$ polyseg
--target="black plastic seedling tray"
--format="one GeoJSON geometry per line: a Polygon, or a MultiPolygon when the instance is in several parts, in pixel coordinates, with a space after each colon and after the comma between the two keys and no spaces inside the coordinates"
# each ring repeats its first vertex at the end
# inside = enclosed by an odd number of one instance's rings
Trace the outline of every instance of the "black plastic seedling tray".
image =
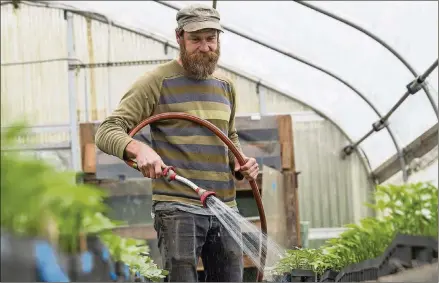
{"type": "Polygon", "coordinates": [[[317,274],[316,274],[311,270],[305,270],[295,269],[291,271],[291,282],[317,282],[318,278],[317,274]]]}
{"type": "Polygon", "coordinates": [[[438,258],[438,244],[437,239],[430,237],[398,234],[382,255],[374,259],[368,260],[348,266],[342,270],[336,277],[335,282],[356,282],[372,280],[376,280],[380,277],[393,274],[402,269],[412,268],[414,266],[431,263],[438,258]]]}
{"type": "Polygon", "coordinates": [[[320,282],[335,282],[335,280],[338,274],[338,272],[332,270],[328,270],[324,272],[320,278],[320,282]]]}

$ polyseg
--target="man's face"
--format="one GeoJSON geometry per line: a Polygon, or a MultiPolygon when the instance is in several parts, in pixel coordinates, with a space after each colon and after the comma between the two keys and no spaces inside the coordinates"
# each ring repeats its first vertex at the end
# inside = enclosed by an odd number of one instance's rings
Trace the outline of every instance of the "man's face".
{"type": "Polygon", "coordinates": [[[205,79],[214,72],[220,55],[220,48],[218,34],[217,30],[210,29],[194,32],[184,32],[182,36],[178,36],[177,39],[180,46],[180,56],[184,68],[190,77],[197,79],[205,79]]]}

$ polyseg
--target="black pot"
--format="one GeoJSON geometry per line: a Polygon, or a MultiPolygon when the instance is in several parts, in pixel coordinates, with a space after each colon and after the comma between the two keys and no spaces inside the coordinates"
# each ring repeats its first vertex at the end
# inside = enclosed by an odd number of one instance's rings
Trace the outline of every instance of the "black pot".
{"type": "Polygon", "coordinates": [[[73,254],[65,254],[63,257],[63,268],[67,271],[72,282],[106,282],[115,281],[116,277],[115,273],[113,272],[114,276],[112,276],[111,270],[100,257],[93,250],[93,245],[92,249],[81,253],[73,254]]]}
{"type": "Polygon", "coordinates": [[[93,255],[95,264],[97,269],[102,271],[101,277],[103,281],[116,281],[117,277],[114,263],[112,260],[108,249],[98,237],[92,235],[87,237],[87,245],[88,249],[93,255]]]}
{"type": "Polygon", "coordinates": [[[282,275],[277,275],[273,276],[272,282],[291,282],[291,274],[289,273],[285,273],[282,275]]]}
{"type": "Polygon", "coordinates": [[[331,270],[326,270],[322,275],[320,279],[320,282],[335,282],[335,280],[338,274],[338,272],[331,270]]]}
{"type": "Polygon", "coordinates": [[[15,236],[11,234],[2,232],[1,237],[1,281],[18,282],[28,281],[29,282],[69,282],[70,280],[68,276],[61,267],[58,255],[54,248],[46,241],[41,239],[15,236]]]}
{"type": "Polygon", "coordinates": [[[350,265],[342,269],[336,277],[335,282],[353,282],[370,281],[377,280],[378,276],[378,270],[380,266],[382,261],[382,256],[377,258],[368,260],[358,263],[350,265]]]}
{"type": "Polygon", "coordinates": [[[401,268],[407,269],[408,268],[412,268],[414,264],[417,266],[432,263],[433,261],[438,259],[438,240],[432,237],[398,234],[383,254],[381,263],[378,272],[378,277],[384,276],[396,273],[401,268]]]}
{"type": "Polygon", "coordinates": [[[291,272],[291,282],[313,282],[317,281],[318,277],[312,270],[305,270],[297,269],[293,269],[291,272]]]}
{"type": "Polygon", "coordinates": [[[115,270],[118,282],[129,282],[134,280],[131,277],[130,271],[128,265],[121,261],[117,261],[115,264],[115,270]]]}

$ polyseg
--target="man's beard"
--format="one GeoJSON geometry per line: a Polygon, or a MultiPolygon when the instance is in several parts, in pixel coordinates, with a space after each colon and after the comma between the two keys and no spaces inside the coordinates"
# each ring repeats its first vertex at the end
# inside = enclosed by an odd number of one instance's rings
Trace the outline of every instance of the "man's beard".
{"type": "Polygon", "coordinates": [[[186,75],[191,78],[198,79],[205,79],[215,71],[220,54],[220,46],[218,41],[218,46],[216,50],[217,51],[201,52],[196,51],[194,54],[188,54],[184,43],[180,44],[180,56],[182,63],[183,67],[186,71],[186,75]]]}

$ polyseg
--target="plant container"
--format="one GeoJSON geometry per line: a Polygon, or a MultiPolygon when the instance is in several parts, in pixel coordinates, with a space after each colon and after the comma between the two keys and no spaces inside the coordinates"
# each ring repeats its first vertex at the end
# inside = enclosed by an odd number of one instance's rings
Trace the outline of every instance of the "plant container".
{"type": "Polygon", "coordinates": [[[378,279],[378,270],[380,266],[382,261],[381,257],[377,258],[363,261],[359,263],[349,265],[340,271],[335,280],[335,282],[356,282],[374,280],[378,279]]]}
{"type": "Polygon", "coordinates": [[[317,274],[315,273],[311,270],[293,269],[291,272],[291,282],[316,282],[318,278],[317,274]]]}
{"type": "Polygon", "coordinates": [[[79,251],[68,251],[62,255],[62,260],[64,269],[68,274],[71,280],[77,282],[107,282],[116,280],[116,276],[114,266],[111,262],[109,254],[107,250],[97,237],[89,236],[88,237],[80,238],[78,242],[79,251]]]}
{"type": "Polygon", "coordinates": [[[401,269],[406,269],[425,264],[431,263],[438,259],[438,243],[436,239],[432,237],[398,234],[382,255],[374,259],[367,260],[359,263],[350,265],[343,269],[336,278],[336,282],[355,282],[372,280],[376,280],[380,277],[396,273],[401,269]]]}
{"type": "Polygon", "coordinates": [[[115,264],[115,273],[116,271],[117,280],[115,281],[122,282],[129,282],[133,281],[133,280],[130,273],[129,266],[125,264],[125,263],[121,261],[117,261],[115,264]]]}
{"type": "Polygon", "coordinates": [[[338,272],[331,270],[326,270],[322,275],[320,279],[320,282],[335,282],[335,280],[338,274],[338,272]]]}
{"type": "Polygon", "coordinates": [[[101,280],[106,281],[116,281],[117,277],[116,273],[115,266],[111,258],[110,253],[108,249],[98,237],[93,235],[87,236],[87,245],[88,249],[93,255],[95,265],[97,270],[101,270],[101,280]]]}
{"type": "Polygon", "coordinates": [[[412,235],[398,234],[383,254],[381,266],[379,268],[378,273],[378,277],[384,276],[396,273],[401,269],[405,269],[420,265],[432,263],[433,261],[438,259],[438,242],[436,238],[425,236],[416,236],[412,235]]]}
{"type": "Polygon", "coordinates": [[[59,282],[70,282],[68,275],[62,270],[57,253],[53,247],[46,241],[42,239],[18,236],[8,233],[1,232],[1,271],[0,276],[2,282],[59,282]]]}
{"type": "Polygon", "coordinates": [[[272,281],[270,282],[291,282],[291,273],[285,273],[282,275],[275,275],[272,277],[272,281]]]}
{"type": "Polygon", "coordinates": [[[137,271],[136,273],[135,271],[134,282],[146,282],[144,277],[140,275],[141,274],[137,271]]]}

